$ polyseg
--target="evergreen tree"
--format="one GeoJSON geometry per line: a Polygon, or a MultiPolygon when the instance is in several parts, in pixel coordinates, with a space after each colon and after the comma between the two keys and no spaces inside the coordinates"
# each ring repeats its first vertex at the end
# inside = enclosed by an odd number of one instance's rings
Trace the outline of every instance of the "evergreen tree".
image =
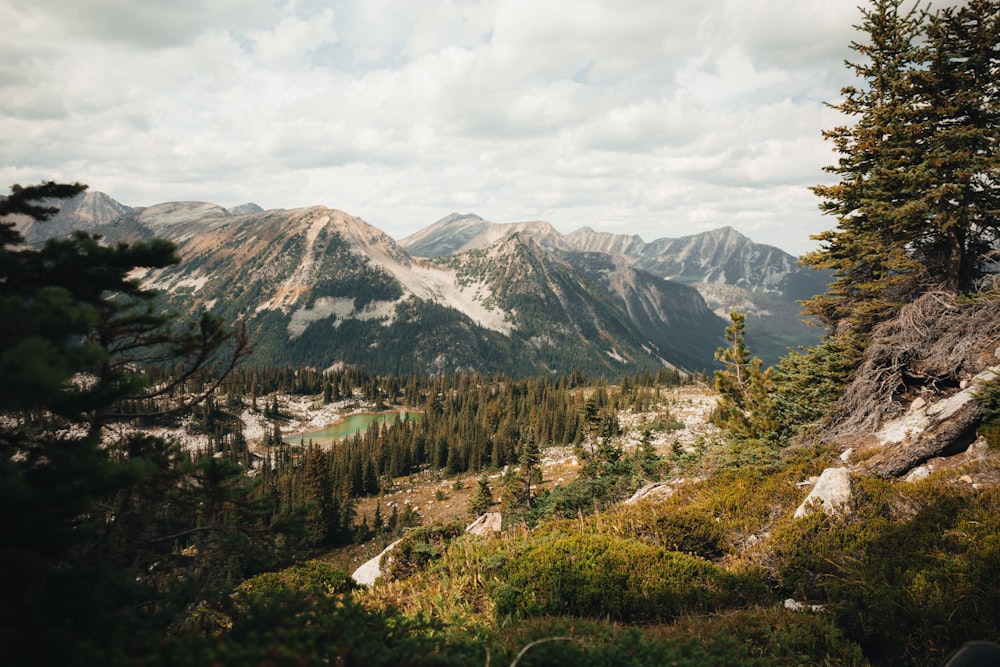
{"type": "Polygon", "coordinates": [[[523,427],[521,431],[522,435],[517,448],[517,456],[525,486],[523,493],[523,497],[526,507],[530,509],[532,502],[531,485],[534,480],[536,472],[540,472],[538,466],[541,460],[539,447],[530,428],[523,427]]]}
{"type": "Polygon", "coordinates": [[[769,376],[762,368],[762,360],[752,356],[744,341],[745,333],[745,314],[734,312],[730,314],[731,324],[725,329],[724,336],[729,346],[718,348],[715,359],[723,364],[724,368],[715,372],[715,386],[720,395],[714,418],[717,423],[739,436],[750,436],[763,430],[760,423],[754,423],[754,418],[761,418],[760,410],[764,405],[769,389],[769,376]]]}
{"type": "Polygon", "coordinates": [[[975,289],[977,280],[989,269],[1000,235],[1000,147],[997,140],[1000,109],[1000,4],[995,0],[973,0],[963,7],[947,7],[927,17],[925,64],[911,75],[915,101],[911,123],[920,145],[919,163],[907,172],[906,188],[913,198],[913,216],[907,235],[914,257],[922,263],[934,285],[959,294],[975,289]]]}
{"type": "Polygon", "coordinates": [[[2,605],[0,648],[5,664],[65,664],[74,646],[103,644],[132,619],[142,629],[141,613],[162,618],[260,564],[276,551],[264,538],[273,534],[265,512],[251,500],[251,489],[241,471],[210,458],[200,460],[162,439],[139,434],[118,436],[107,428],[110,424],[189,408],[211,393],[246,350],[246,339],[211,316],[182,327],[156,309],[154,295],[129,276],[136,267],[162,268],[178,262],[172,245],[162,241],[106,246],[97,237],[82,233],[48,242],[40,249],[26,248],[8,215],[17,213],[42,221],[56,210],[45,202],[79,193],[84,186],[50,184],[12,188],[11,196],[0,201],[0,424],[0,506],[5,523],[0,535],[0,567],[13,576],[3,598],[20,601],[15,614],[2,605]],[[156,365],[168,369],[151,383],[149,369],[156,365]],[[213,548],[222,546],[226,558],[213,557],[213,548]]]}
{"type": "Polygon", "coordinates": [[[865,333],[921,293],[936,288],[963,294],[975,288],[978,279],[989,271],[1000,233],[997,210],[1000,197],[1000,164],[997,145],[998,85],[1000,78],[1000,5],[994,0],[975,0],[960,8],[947,8],[935,14],[902,9],[902,0],[873,0],[859,28],[869,39],[851,46],[863,59],[848,65],[863,82],[844,89],[844,101],[833,107],[857,121],[825,133],[841,155],[838,164],[826,169],[840,178],[837,184],[812,189],[822,200],[820,210],[837,218],[838,228],[814,237],[824,245],[802,258],[805,265],[834,270],[834,280],[827,293],[804,303],[807,312],[844,333],[865,333]]]}
{"type": "Polygon", "coordinates": [[[486,474],[481,474],[477,481],[477,490],[470,504],[470,512],[474,517],[478,517],[487,512],[493,503],[493,494],[489,484],[489,480],[486,474]]]}
{"type": "Polygon", "coordinates": [[[873,0],[871,9],[862,9],[863,21],[859,28],[871,41],[850,44],[862,60],[846,64],[862,81],[861,85],[843,88],[843,101],[832,107],[857,121],[852,125],[839,126],[823,134],[826,139],[831,140],[840,156],[838,164],[824,169],[840,178],[837,184],[812,188],[821,199],[820,210],[837,218],[839,228],[812,237],[823,244],[820,249],[802,257],[803,264],[834,271],[834,278],[827,293],[804,303],[805,310],[827,325],[865,332],[890,314],[917,291],[922,277],[920,264],[908,255],[905,232],[913,215],[905,185],[905,175],[919,161],[916,142],[908,123],[912,115],[913,96],[909,78],[920,57],[916,42],[921,30],[920,14],[915,8],[904,12],[901,0],[873,0]]]}
{"type": "Polygon", "coordinates": [[[302,503],[307,507],[306,526],[306,536],[310,543],[317,546],[328,545],[338,533],[341,519],[339,507],[333,489],[328,458],[321,448],[310,444],[306,454],[302,478],[300,482],[302,489],[302,503]]]}

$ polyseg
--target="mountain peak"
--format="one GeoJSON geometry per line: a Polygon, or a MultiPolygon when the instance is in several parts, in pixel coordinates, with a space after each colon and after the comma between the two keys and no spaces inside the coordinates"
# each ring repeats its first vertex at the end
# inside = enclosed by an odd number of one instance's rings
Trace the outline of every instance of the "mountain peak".
{"type": "Polygon", "coordinates": [[[550,223],[543,221],[533,221],[506,223],[489,222],[476,215],[452,214],[428,227],[399,241],[400,246],[412,255],[431,258],[443,256],[490,246],[498,240],[515,233],[519,233],[532,236],[542,245],[552,248],[567,248],[562,236],[550,223]]]}
{"type": "Polygon", "coordinates": [[[233,216],[255,214],[264,212],[264,209],[256,203],[248,202],[226,209],[229,214],[233,216]]]}
{"type": "Polygon", "coordinates": [[[449,224],[460,221],[483,221],[484,219],[476,214],[453,212],[435,223],[436,224],[449,224]]]}
{"type": "Polygon", "coordinates": [[[128,211],[129,207],[122,204],[103,192],[97,191],[86,191],[62,203],[59,211],[65,215],[71,215],[76,219],[92,225],[107,223],[128,211]]]}

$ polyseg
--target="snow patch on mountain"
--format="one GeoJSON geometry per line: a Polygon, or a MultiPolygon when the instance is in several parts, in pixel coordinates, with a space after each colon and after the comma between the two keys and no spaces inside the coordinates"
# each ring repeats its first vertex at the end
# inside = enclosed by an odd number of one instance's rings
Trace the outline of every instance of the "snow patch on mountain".
{"type": "Polygon", "coordinates": [[[137,279],[141,281],[144,288],[159,290],[172,293],[188,289],[192,293],[196,293],[208,283],[211,276],[198,271],[185,274],[172,271],[170,266],[165,268],[153,269],[137,268],[128,275],[132,279],[137,279]]]}
{"type": "Polygon", "coordinates": [[[513,327],[504,310],[492,306],[494,296],[492,290],[482,282],[459,282],[456,271],[418,260],[401,261],[397,246],[384,243],[368,243],[363,245],[365,253],[372,261],[394,277],[402,286],[404,291],[419,298],[432,301],[459,311],[481,326],[508,335],[513,327]]]}
{"type": "Polygon", "coordinates": [[[298,337],[314,322],[335,316],[333,327],[337,328],[343,319],[353,319],[365,321],[374,320],[382,320],[386,327],[394,321],[397,301],[376,301],[370,303],[360,310],[356,310],[354,298],[342,297],[320,297],[311,308],[303,308],[292,313],[291,318],[287,326],[287,330],[290,340],[298,337]]]}

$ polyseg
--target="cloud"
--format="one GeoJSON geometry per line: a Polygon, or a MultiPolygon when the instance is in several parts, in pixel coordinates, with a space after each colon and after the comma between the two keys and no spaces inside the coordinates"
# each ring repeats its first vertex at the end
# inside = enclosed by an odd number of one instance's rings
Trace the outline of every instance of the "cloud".
{"type": "Polygon", "coordinates": [[[84,181],[133,206],[180,199],[205,199],[229,206],[251,200],[269,208],[324,204],[352,212],[400,238],[458,209],[498,220],[548,219],[566,232],[584,225],[654,238],[730,224],[758,239],[798,252],[809,246],[808,236],[832,224],[820,217],[807,186],[823,180],[822,167],[834,159],[819,133],[837,120],[821,102],[835,98],[850,76],[842,66],[857,18],[854,3],[819,0],[709,0],[699,3],[666,3],[659,0],[581,0],[571,5],[553,0],[429,0],[417,4],[388,0],[227,0],[160,3],[129,0],[12,0],[0,6],[0,23],[12,28],[0,48],[0,140],[7,156],[0,177],[10,183],[55,178],[84,181]]]}
{"type": "Polygon", "coordinates": [[[139,52],[177,46],[189,43],[203,31],[221,29],[242,29],[273,19],[274,11],[270,0],[214,0],[208,3],[198,0],[172,0],[168,2],[138,2],[134,0],[78,0],[74,3],[60,0],[9,0],[11,8],[22,16],[23,21],[42,21],[49,39],[92,41],[103,41],[126,46],[139,52]]]}

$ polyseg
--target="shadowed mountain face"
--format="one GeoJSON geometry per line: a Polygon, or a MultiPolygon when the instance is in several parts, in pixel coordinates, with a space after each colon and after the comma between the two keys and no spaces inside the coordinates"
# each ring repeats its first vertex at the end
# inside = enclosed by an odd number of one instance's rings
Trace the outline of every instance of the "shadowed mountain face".
{"type": "MultiPolygon", "coordinates": [[[[411,254],[433,257],[460,238],[462,248],[469,249],[488,244],[506,229],[537,235],[537,242],[585,272],[583,258],[596,253],[620,259],[618,267],[625,265],[671,283],[687,285],[696,290],[718,318],[728,322],[729,312],[738,311],[747,314],[749,344],[753,352],[771,364],[791,348],[818,343],[823,331],[804,322],[798,302],[824,292],[830,275],[798,266],[796,258],[773,246],[757,244],[729,227],[675,239],[662,238],[646,244],[639,236],[598,232],[586,227],[563,236],[545,223],[512,223],[508,225],[486,222],[477,216],[453,214],[419,232],[401,240],[399,244],[411,254]]],[[[703,331],[706,325],[690,323],[687,332],[703,331]]],[[[712,365],[710,355],[704,366],[712,365]]],[[[704,350],[698,356],[706,359],[704,350]]]]}
{"type": "MultiPolygon", "coordinates": [[[[87,193],[66,203],[51,222],[24,226],[25,234],[34,244],[77,228],[99,233],[112,242],[161,237],[177,243],[181,265],[140,275],[145,284],[162,290],[168,306],[185,314],[208,308],[230,320],[244,322],[256,348],[251,363],[308,365],[323,368],[343,364],[361,364],[381,373],[438,373],[462,370],[522,374],[580,371],[611,376],[670,367],[696,371],[714,366],[713,352],[722,342],[723,319],[713,312],[698,288],[668,279],[641,266],[643,252],[650,267],[667,264],[642,239],[581,231],[564,237],[545,222],[495,224],[474,216],[451,216],[399,243],[357,217],[325,207],[264,211],[252,204],[226,209],[206,202],[170,202],[142,208],[129,208],[100,193],[87,193]]],[[[673,262],[692,276],[696,266],[726,281],[747,274],[766,286],[758,290],[764,298],[782,294],[781,281],[763,269],[753,273],[755,255],[744,253],[720,269],[702,261],[706,251],[690,241],[686,255],[673,262]]],[[[750,243],[730,230],[720,238],[700,241],[719,261],[750,243]]],[[[750,288],[718,282],[746,294],[750,288]]]]}

